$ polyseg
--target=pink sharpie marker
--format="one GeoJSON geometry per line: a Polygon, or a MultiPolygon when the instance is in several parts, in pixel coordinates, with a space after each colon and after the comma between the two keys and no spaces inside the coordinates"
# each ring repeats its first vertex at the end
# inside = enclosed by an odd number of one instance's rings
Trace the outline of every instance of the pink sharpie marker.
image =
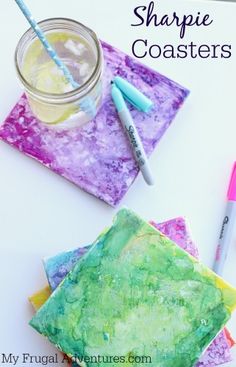
{"type": "Polygon", "coordinates": [[[232,173],[229,187],[227,197],[227,201],[228,199],[225,215],[223,222],[218,244],[215,261],[213,269],[218,275],[222,275],[229,248],[235,220],[236,216],[236,163],[235,161],[232,173]]]}

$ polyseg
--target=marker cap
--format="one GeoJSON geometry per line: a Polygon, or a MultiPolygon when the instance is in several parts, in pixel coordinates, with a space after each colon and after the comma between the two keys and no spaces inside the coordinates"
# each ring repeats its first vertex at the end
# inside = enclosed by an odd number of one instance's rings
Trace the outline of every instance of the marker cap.
{"type": "Polygon", "coordinates": [[[233,168],[231,176],[230,183],[228,191],[227,197],[229,201],[236,201],[236,163],[235,161],[233,168]]]}
{"type": "Polygon", "coordinates": [[[119,88],[123,95],[125,99],[131,103],[135,108],[144,112],[148,113],[153,105],[153,102],[142,93],[135,87],[127,81],[122,78],[118,76],[116,77],[115,77],[113,81],[118,88],[119,88]]]}
{"type": "Polygon", "coordinates": [[[113,82],[112,87],[112,93],[111,91],[113,101],[118,111],[119,112],[120,112],[126,108],[125,101],[121,92],[113,82]]]}

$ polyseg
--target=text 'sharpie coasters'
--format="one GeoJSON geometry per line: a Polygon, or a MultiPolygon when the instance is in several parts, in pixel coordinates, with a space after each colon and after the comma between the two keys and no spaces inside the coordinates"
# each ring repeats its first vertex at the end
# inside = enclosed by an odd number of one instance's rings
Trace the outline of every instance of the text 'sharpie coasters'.
{"type": "Polygon", "coordinates": [[[90,122],[83,127],[65,131],[56,130],[38,122],[32,114],[24,95],[7,118],[0,129],[0,138],[25,154],[34,158],[55,172],[64,177],[86,191],[113,206],[119,203],[135,179],[139,171],[125,133],[122,128],[114,105],[112,101],[109,83],[116,74],[126,79],[153,101],[154,105],[153,109],[147,114],[131,108],[131,112],[143,143],[146,152],[149,156],[171,123],[188,94],[188,90],[136,61],[122,52],[103,42],[103,47],[106,64],[106,69],[104,77],[108,85],[104,93],[104,100],[102,108],[94,120],[90,122]]]}

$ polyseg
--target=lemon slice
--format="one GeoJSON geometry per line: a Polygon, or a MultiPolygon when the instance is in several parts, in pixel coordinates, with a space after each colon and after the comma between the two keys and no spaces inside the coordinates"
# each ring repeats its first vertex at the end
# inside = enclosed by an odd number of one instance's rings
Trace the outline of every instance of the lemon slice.
{"type": "Polygon", "coordinates": [[[47,93],[60,94],[73,90],[72,86],[68,83],[64,76],[62,72],[55,64],[52,60],[50,60],[42,65],[38,70],[37,75],[35,82],[35,86],[37,90],[42,91],[47,91],[47,93]]]}
{"type": "Polygon", "coordinates": [[[30,105],[31,109],[35,116],[40,120],[48,124],[56,124],[63,121],[67,120],[70,116],[78,112],[79,110],[79,106],[71,104],[65,105],[53,105],[44,103],[36,100],[29,95],[27,95],[30,105]]]}

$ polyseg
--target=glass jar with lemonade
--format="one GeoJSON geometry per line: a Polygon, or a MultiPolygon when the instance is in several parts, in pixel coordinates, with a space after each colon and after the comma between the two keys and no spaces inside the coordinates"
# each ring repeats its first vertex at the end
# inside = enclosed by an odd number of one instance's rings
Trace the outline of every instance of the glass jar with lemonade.
{"type": "Polygon", "coordinates": [[[64,128],[69,128],[77,126],[81,126],[93,118],[100,106],[102,101],[102,95],[103,56],[102,47],[95,33],[91,30],[80,23],[73,20],[61,18],[56,18],[43,21],[39,23],[49,42],[56,51],[60,58],[69,70],[79,87],[74,89],[66,79],[63,73],[49,56],[32,29],[30,29],[23,35],[18,44],[15,55],[15,61],[18,76],[25,89],[28,100],[33,113],[39,120],[49,125],[64,128]],[[93,107],[91,112],[91,104],[93,107]]]}

